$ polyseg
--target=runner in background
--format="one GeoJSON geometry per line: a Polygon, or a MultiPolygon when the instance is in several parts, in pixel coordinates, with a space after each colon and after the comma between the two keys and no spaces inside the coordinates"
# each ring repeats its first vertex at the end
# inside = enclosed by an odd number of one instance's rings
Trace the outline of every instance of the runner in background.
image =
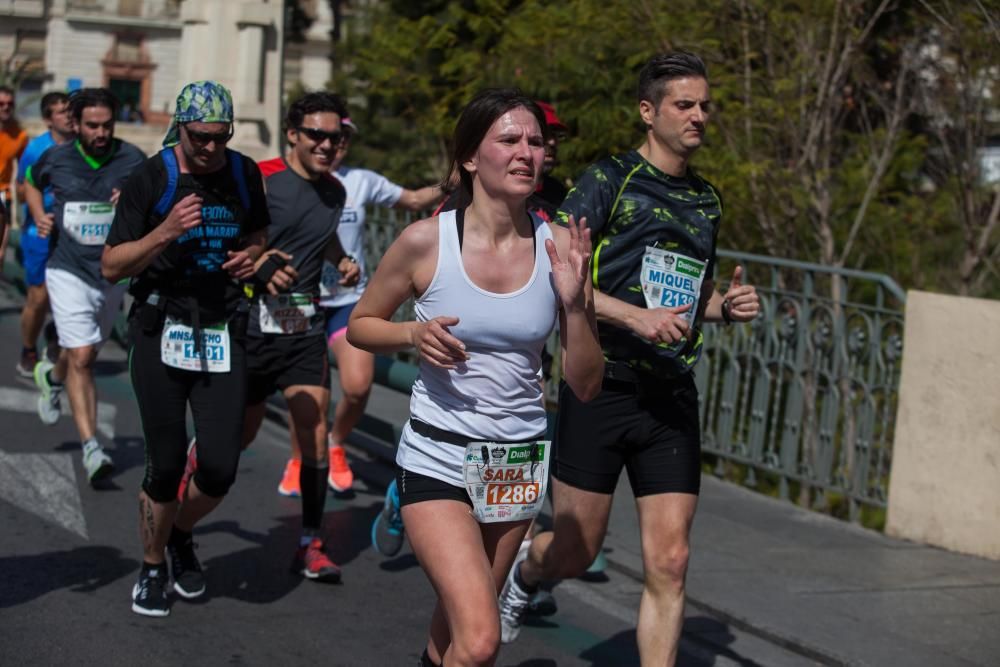
{"type": "MultiPolygon", "coordinates": [[[[37,225],[25,204],[19,244],[19,257],[25,271],[26,296],[21,318],[22,352],[15,371],[23,377],[32,378],[35,364],[38,360],[37,341],[49,309],[49,299],[45,284],[45,269],[50,250],[50,238],[40,238],[37,225]]],[[[43,96],[40,103],[41,115],[48,128],[45,133],[31,140],[18,163],[18,184],[22,189],[27,171],[50,148],[75,139],[76,131],[69,104],[69,96],[62,92],[50,92],[43,96]]],[[[58,360],[59,350],[54,324],[50,323],[46,330],[46,356],[53,364],[58,360]]],[[[52,192],[50,187],[42,194],[45,213],[51,213],[55,202],[52,192]]]]}
{"type": "Polygon", "coordinates": [[[97,392],[93,372],[98,353],[110,334],[127,285],[108,282],[101,274],[101,256],[122,186],[146,157],[137,147],[113,137],[118,101],[108,89],[87,88],[76,91],[69,101],[79,138],[48,149],[26,172],[24,186],[27,204],[38,228],[39,238],[51,237],[51,253],[46,265],[45,281],[61,349],[58,362],[39,361],[34,368],[34,379],[41,392],[37,409],[42,422],[49,425],[57,423],[61,410],[60,394],[65,386],[83,450],[83,464],[91,485],[110,474],[114,464],[97,439],[97,392]],[[54,203],[50,214],[45,211],[44,190],[51,188],[54,203]]]}
{"type": "MultiPolygon", "coordinates": [[[[320,304],[324,310],[327,343],[336,360],[341,394],[328,435],[329,457],[329,486],[336,492],[346,492],[353,487],[353,473],[347,460],[343,444],[363,414],[372,385],[374,372],[374,355],[351,346],[344,336],[349,316],[368,283],[365,251],[367,247],[366,208],[371,205],[417,212],[430,210],[445,194],[439,184],[412,190],[399,186],[376,172],[344,164],[353,139],[358,133],[358,127],[348,116],[344,106],[342,120],[344,131],[330,171],[344,186],[347,196],[337,233],[345,252],[356,260],[361,272],[359,281],[352,285],[343,285],[336,267],[327,261],[323,267],[320,304]]],[[[301,449],[296,439],[296,428],[292,428],[292,456],[287,463],[278,492],[289,497],[299,495],[299,468],[301,460],[301,449]]]]}
{"type": "Polygon", "coordinates": [[[322,310],[318,307],[320,278],[325,258],[331,261],[341,275],[338,287],[356,283],[360,273],[357,261],[344,252],[336,232],[346,196],[343,185],[330,173],[344,130],[342,123],[343,104],[335,94],[314,91],[290,104],[285,117],[286,138],[291,148],[285,156],[261,162],[271,220],[266,262],[276,269],[269,279],[283,281],[279,295],[256,286],[248,334],[248,395],[243,437],[244,449],[254,440],[264,417],[267,396],[282,390],[290,415],[290,428],[301,447],[301,462],[297,486],[301,489],[302,529],[292,570],[314,581],[335,582],[341,579],[341,570],[325,552],[321,533],[329,470],[327,446],[327,414],[330,398],[328,357],[322,310]]]}
{"type": "Polygon", "coordinates": [[[12,223],[13,211],[13,192],[11,187],[14,173],[14,161],[20,159],[28,143],[28,136],[15,117],[15,91],[7,86],[0,86],[0,197],[7,211],[6,224],[0,226],[0,271],[3,266],[9,235],[8,229],[12,223]]]}

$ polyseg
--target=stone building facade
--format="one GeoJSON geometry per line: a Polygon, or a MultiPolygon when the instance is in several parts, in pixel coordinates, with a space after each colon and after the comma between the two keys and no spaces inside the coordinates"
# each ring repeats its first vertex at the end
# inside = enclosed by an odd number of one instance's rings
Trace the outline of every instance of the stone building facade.
{"type": "Polygon", "coordinates": [[[50,90],[72,90],[79,87],[104,86],[113,90],[126,107],[121,120],[131,120],[137,127],[122,126],[119,133],[134,140],[149,152],[169,119],[177,92],[184,83],[198,79],[217,79],[233,91],[237,121],[233,146],[258,158],[281,150],[280,114],[284,91],[297,83],[312,89],[324,87],[331,75],[328,43],[333,21],[328,1],[303,0],[303,8],[314,20],[303,41],[286,47],[284,36],[285,9],[282,0],[0,0],[0,67],[18,83],[19,116],[32,129],[39,95],[50,90]]]}

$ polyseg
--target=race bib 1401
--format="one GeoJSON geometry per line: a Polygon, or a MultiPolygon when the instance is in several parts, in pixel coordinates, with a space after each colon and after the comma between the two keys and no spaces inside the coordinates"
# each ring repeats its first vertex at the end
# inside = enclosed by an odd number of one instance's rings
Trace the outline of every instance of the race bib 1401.
{"type": "Polygon", "coordinates": [[[114,215],[114,206],[108,202],[68,202],[64,204],[62,223],[69,236],[81,244],[91,246],[104,245],[109,232],[114,215]]]}
{"type": "Polygon", "coordinates": [[[231,368],[231,353],[230,338],[227,325],[202,328],[200,351],[195,350],[193,329],[167,316],[161,337],[161,360],[165,365],[187,371],[218,373],[229,373],[231,368]]]}
{"type": "Polygon", "coordinates": [[[647,308],[676,307],[692,304],[682,315],[693,327],[707,263],[654,247],[647,246],[642,263],[641,283],[647,308]]]}
{"type": "Polygon", "coordinates": [[[534,518],[540,512],[547,488],[550,441],[538,441],[533,443],[510,445],[487,442],[471,442],[466,448],[463,472],[467,491],[473,503],[473,514],[480,523],[516,521],[534,518]]]}

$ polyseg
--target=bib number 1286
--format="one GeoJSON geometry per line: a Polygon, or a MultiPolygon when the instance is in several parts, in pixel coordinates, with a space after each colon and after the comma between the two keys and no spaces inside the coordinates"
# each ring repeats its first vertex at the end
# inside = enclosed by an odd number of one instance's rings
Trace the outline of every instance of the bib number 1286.
{"type": "Polygon", "coordinates": [[[487,485],[486,499],[487,505],[508,504],[518,504],[533,503],[538,497],[540,485],[536,482],[525,482],[523,483],[492,483],[487,485]]]}

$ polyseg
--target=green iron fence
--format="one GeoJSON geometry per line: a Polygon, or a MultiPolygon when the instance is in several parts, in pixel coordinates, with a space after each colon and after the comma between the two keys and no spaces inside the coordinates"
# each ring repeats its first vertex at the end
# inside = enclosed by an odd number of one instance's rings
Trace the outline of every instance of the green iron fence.
{"type": "Polygon", "coordinates": [[[720,250],[720,276],[727,276],[726,265],[744,264],[746,280],[756,285],[762,300],[762,315],[750,326],[706,326],[706,352],[695,373],[700,392],[704,451],[716,456],[716,474],[726,474],[727,463],[740,464],[747,486],[773,487],[778,496],[859,520],[863,507],[885,509],[901,366],[905,293],[895,282],[883,275],[749,254],[720,250]]]}
{"type": "MultiPolygon", "coordinates": [[[[902,356],[904,291],[887,276],[720,249],[719,285],[737,263],[744,265],[745,281],[756,285],[762,301],[762,314],[752,325],[705,326],[705,351],[695,371],[700,396],[704,454],[714,461],[714,472],[780,497],[859,521],[866,508],[885,509],[902,356]]],[[[375,210],[369,212],[367,260],[372,271],[391,241],[413,217],[403,212],[375,210]]],[[[413,318],[412,303],[406,303],[396,314],[396,319],[413,318]]],[[[555,404],[556,382],[547,385],[547,398],[555,404]]],[[[414,362],[413,354],[402,354],[400,360],[414,362]]]]}

